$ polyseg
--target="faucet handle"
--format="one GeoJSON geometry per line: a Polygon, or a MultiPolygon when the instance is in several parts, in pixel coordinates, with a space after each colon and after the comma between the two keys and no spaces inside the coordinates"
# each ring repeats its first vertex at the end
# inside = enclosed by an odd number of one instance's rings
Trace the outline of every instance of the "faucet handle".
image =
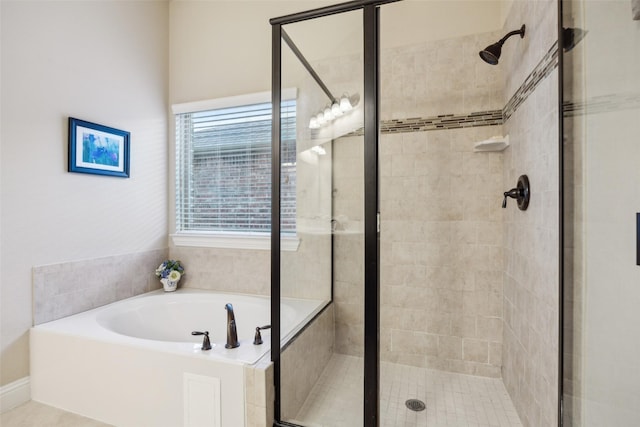
{"type": "Polygon", "coordinates": [[[194,336],[204,335],[203,343],[201,349],[204,350],[211,350],[212,348],[210,341],[209,335],[208,331],[201,332],[197,331],[193,331],[191,334],[194,336]]]}
{"type": "Polygon", "coordinates": [[[256,327],[256,330],[253,343],[254,345],[258,345],[263,344],[263,341],[261,335],[261,330],[270,329],[272,325],[267,325],[260,327],[261,326],[256,327]]]}

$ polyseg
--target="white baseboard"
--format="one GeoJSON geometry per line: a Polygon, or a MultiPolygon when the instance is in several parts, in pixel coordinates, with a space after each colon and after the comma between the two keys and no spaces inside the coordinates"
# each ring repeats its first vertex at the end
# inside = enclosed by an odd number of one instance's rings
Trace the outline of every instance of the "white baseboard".
{"type": "Polygon", "coordinates": [[[25,377],[0,387],[0,413],[3,413],[20,405],[27,402],[31,399],[30,381],[30,377],[25,377]]]}

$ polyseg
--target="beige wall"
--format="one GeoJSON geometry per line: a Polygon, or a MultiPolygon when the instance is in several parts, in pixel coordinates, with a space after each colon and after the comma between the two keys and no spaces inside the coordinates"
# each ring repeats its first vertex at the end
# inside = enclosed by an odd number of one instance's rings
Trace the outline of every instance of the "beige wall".
{"type": "Polygon", "coordinates": [[[28,330],[32,323],[32,270],[34,266],[166,248],[167,212],[167,169],[168,27],[168,4],[163,2],[64,2],[2,1],[2,82],[2,166],[1,325],[1,385],[28,375],[28,330]],[[127,179],[67,173],[67,120],[70,116],[131,131],[131,177],[127,179]]]}
{"type": "MultiPolygon", "coordinates": [[[[337,3],[330,0],[292,0],[276,1],[262,0],[234,1],[230,0],[192,1],[171,1],[170,7],[171,61],[170,103],[179,103],[270,90],[271,34],[270,18],[337,3]]],[[[470,0],[466,1],[405,1],[384,6],[381,16],[382,29],[385,33],[382,43],[383,48],[400,46],[438,39],[443,39],[484,32],[502,27],[501,1],[470,0]]],[[[361,19],[355,12],[342,17],[328,17],[318,21],[293,24],[286,29],[310,61],[325,59],[335,56],[335,50],[362,49],[356,42],[361,36],[361,19]],[[340,31],[335,31],[336,25],[340,25],[340,31]]]]}
{"type": "Polygon", "coordinates": [[[289,1],[251,1],[171,1],[170,9],[170,103],[179,103],[271,90],[271,31],[270,18],[335,3],[327,0],[289,1]]]}

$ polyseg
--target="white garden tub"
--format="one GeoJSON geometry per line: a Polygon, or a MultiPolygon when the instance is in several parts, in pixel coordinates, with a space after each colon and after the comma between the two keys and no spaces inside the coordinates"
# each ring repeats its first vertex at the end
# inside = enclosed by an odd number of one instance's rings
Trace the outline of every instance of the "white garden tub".
{"type": "MultiPolygon", "coordinates": [[[[171,293],[156,291],[34,327],[31,331],[31,387],[33,400],[41,402],[121,427],[131,426],[176,427],[236,427],[245,425],[244,390],[245,386],[244,369],[258,361],[270,349],[270,330],[262,331],[263,345],[253,345],[255,327],[270,324],[270,301],[268,297],[241,295],[182,289],[171,293]],[[230,302],[234,308],[240,347],[233,349],[225,349],[227,313],[224,306],[230,302]],[[208,331],[213,349],[206,351],[201,350],[202,336],[192,336],[191,331],[208,331]]],[[[281,336],[284,343],[324,307],[322,301],[283,299],[281,311],[281,336]]]]}

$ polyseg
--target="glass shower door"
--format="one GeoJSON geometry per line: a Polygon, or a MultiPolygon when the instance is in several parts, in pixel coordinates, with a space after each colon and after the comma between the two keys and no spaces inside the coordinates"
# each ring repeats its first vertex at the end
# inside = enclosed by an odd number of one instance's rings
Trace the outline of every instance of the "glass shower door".
{"type": "MultiPolygon", "coordinates": [[[[287,147],[283,133],[281,151],[281,188],[285,188],[295,174],[295,228],[287,234],[281,220],[280,282],[281,320],[284,324],[290,300],[317,301],[315,316],[306,320],[304,328],[293,337],[283,337],[279,374],[279,417],[281,421],[298,425],[351,426],[363,425],[364,369],[364,153],[363,11],[358,10],[282,25],[281,94],[293,90],[296,94],[294,144],[287,147]],[[297,240],[297,248],[284,247],[287,239],[297,240]]],[[[290,207],[286,203],[281,189],[281,218],[290,207]]],[[[283,112],[280,128],[285,129],[283,112]]]]}
{"type": "Polygon", "coordinates": [[[563,20],[565,39],[564,105],[565,147],[565,219],[564,366],[563,380],[564,426],[637,426],[640,422],[640,291],[640,142],[640,23],[640,3],[636,1],[582,1],[564,1],[563,20]]]}

